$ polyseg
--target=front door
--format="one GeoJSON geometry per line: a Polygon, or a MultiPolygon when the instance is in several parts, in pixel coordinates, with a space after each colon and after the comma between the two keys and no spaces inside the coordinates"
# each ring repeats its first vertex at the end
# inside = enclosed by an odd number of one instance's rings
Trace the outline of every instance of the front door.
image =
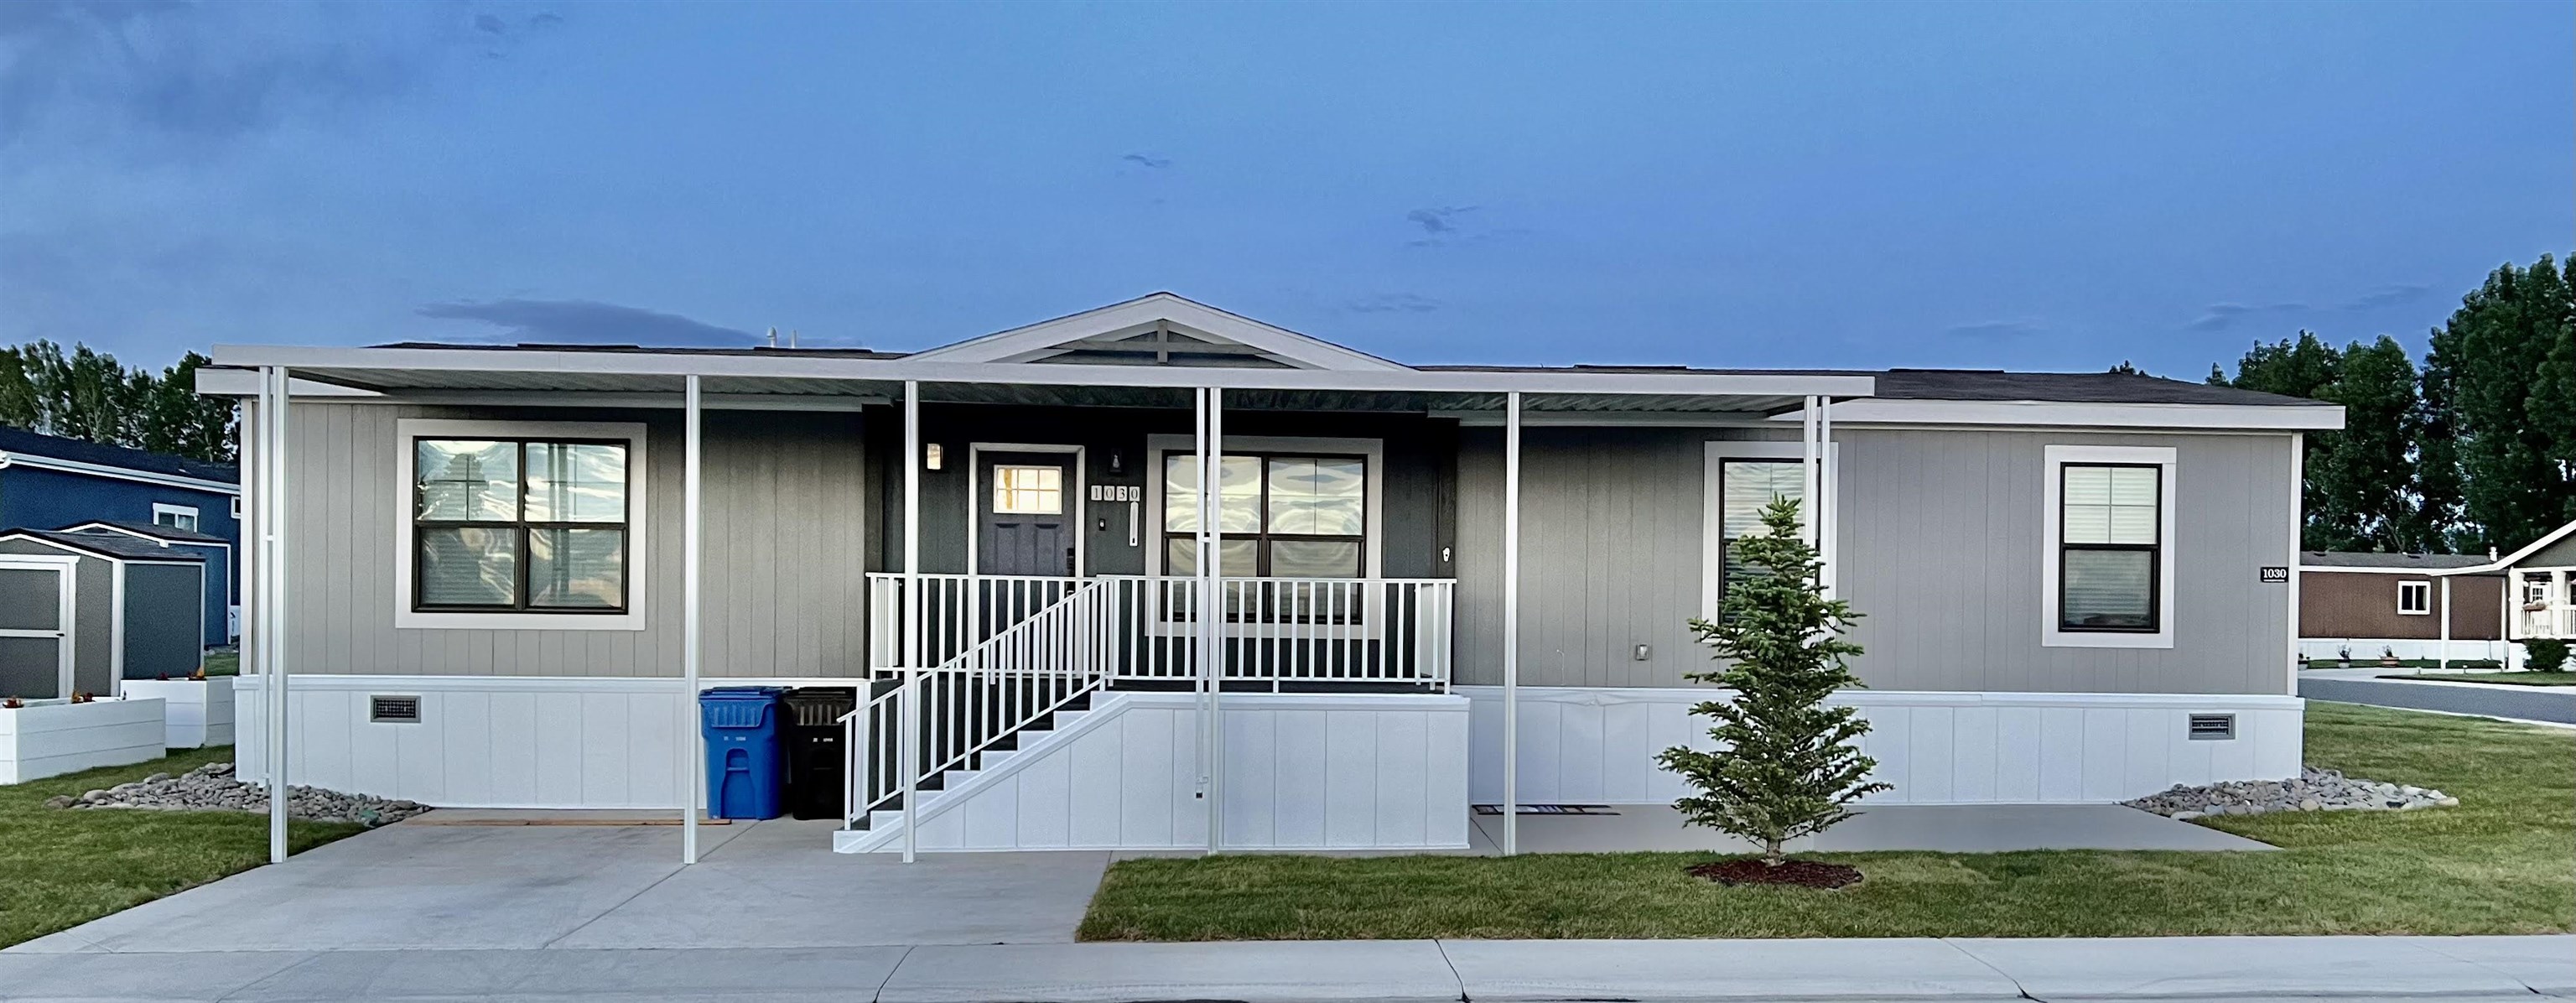
{"type": "Polygon", "coordinates": [[[980,454],[977,531],[977,573],[995,575],[1075,576],[1075,493],[1070,454],[987,452],[980,454]]]}
{"type": "Polygon", "coordinates": [[[44,559],[0,556],[0,697],[49,698],[71,695],[73,654],[70,632],[74,619],[73,566],[44,559]]]}

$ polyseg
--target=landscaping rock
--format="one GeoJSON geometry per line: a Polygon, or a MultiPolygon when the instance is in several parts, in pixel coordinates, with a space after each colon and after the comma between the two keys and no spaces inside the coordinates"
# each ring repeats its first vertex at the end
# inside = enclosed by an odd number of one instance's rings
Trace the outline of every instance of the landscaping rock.
{"type": "Polygon", "coordinates": [[[2458,800],[2437,790],[2346,777],[2338,770],[2304,767],[2297,778],[2274,781],[2237,781],[2198,786],[2178,785],[2163,792],[2128,801],[2122,804],[2183,821],[2213,815],[2245,815],[2287,811],[2399,810],[2457,806],[2458,800]]]}
{"type": "MultiPolygon", "coordinates": [[[[143,780],[87,792],[77,798],[61,797],[58,807],[71,809],[267,811],[269,797],[265,785],[235,779],[233,764],[214,762],[174,777],[160,772],[143,780]]],[[[345,793],[306,786],[289,786],[288,811],[290,817],[323,821],[352,822],[372,827],[397,822],[430,809],[416,802],[345,793]]]]}

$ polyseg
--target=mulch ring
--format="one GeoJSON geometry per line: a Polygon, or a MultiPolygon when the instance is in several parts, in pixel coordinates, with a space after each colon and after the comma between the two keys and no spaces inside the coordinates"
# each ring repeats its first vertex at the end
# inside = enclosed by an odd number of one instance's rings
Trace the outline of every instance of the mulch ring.
{"type": "Polygon", "coordinates": [[[1730,886],[1750,884],[1782,884],[1824,889],[1836,889],[1860,882],[1863,874],[1853,866],[1795,859],[1788,859],[1775,866],[1767,865],[1758,858],[1741,858],[1697,865],[1687,868],[1687,873],[1692,876],[1730,886]]]}

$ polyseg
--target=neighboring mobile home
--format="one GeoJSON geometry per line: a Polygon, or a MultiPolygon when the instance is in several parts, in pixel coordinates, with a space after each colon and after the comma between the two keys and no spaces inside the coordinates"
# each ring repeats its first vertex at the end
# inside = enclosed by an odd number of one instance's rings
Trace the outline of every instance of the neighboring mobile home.
{"type": "Polygon", "coordinates": [[[182,549],[202,563],[206,576],[203,646],[221,646],[234,640],[239,581],[232,557],[241,541],[239,526],[240,484],[234,466],[42,434],[0,425],[0,526],[50,530],[106,530],[182,549]]]}
{"type": "Polygon", "coordinates": [[[2507,577],[2489,567],[2494,556],[2307,551],[2301,555],[2300,577],[2299,654],[2322,665],[2348,659],[2355,665],[2377,665],[2385,654],[2401,659],[2505,661],[2506,657],[2507,577]]]}
{"type": "MultiPolygon", "coordinates": [[[[1682,679],[1709,662],[1685,621],[1712,614],[1731,569],[1727,544],[1775,494],[1805,499],[1833,589],[1861,610],[1858,705],[1892,803],[2107,802],[2208,779],[2292,776],[2300,766],[2302,703],[2293,694],[2301,434],[2342,425],[2337,406],[2125,374],[1401,365],[1164,293],[924,352],[450,346],[220,347],[201,389],[250,397],[251,470],[253,516],[281,503],[280,649],[254,628],[246,666],[286,666],[293,780],[458,806],[677,807],[692,784],[684,682],[856,685],[866,705],[848,720],[853,809],[840,849],[1462,847],[1470,803],[1654,803],[1680,791],[1652,754],[1699,735],[1686,707],[1713,694],[1682,679]],[[417,714],[375,721],[383,696],[417,698],[417,714]]],[[[243,679],[241,757],[256,776],[270,740],[261,678],[243,679]]]]}

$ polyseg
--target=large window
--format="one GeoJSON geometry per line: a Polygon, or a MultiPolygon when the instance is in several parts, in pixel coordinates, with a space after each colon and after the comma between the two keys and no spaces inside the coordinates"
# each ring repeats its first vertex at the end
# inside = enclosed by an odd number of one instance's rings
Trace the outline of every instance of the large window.
{"type": "Polygon", "coordinates": [[[2161,467],[2149,464],[2069,464],[2059,467],[2061,508],[2059,627],[2060,631],[2153,633],[2160,629],[2161,507],[2161,467]]]}
{"type": "Polygon", "coordinates": [[[620,613],[627,609],[630,490],[627,441],[424,437],[413,440],[413,610],[452,612],[529,611],[556,613],[620,613]]]}
{"type": "MultiPolygon", "coordinates": [[[[1224,576],[1299,578],[1357,578],[1366,576],[1366,460],[1355,456],[1227,455],[1219,458],[1216,561],[1224,576]]],[[[1197,573],[1196,535],[1200,529],[1198,458],[1188,453],[1166,453],[1164,462],[1163,511],[1164,573],[1185,576],[1197,573]]]]}
{"type": "Polygon", "coordinates": [[[1760,573],[1743,565],[1736,548],[1738,539],[1767,532],[1761,521],[1762,511],[1776,499],[1803,500],[1805,465],[1802,460],[1756,459],[1723,459],[1719,461],[1719,596],[1744,574],[1760,573]]]}

